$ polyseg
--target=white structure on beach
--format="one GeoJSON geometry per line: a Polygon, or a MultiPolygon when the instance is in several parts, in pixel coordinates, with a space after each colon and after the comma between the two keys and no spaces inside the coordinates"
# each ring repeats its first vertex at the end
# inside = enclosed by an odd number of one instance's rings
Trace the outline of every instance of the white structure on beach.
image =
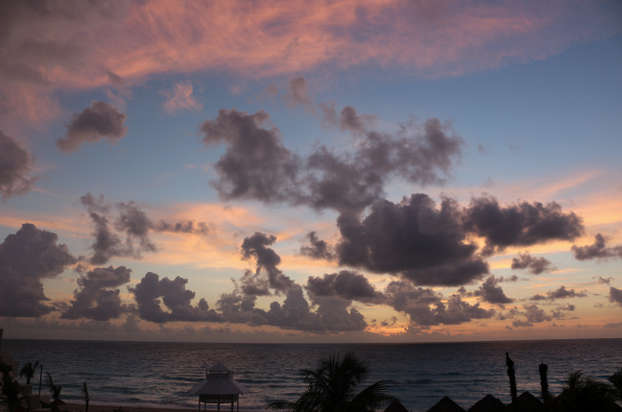
{"type": "Polygon", "coordinates": [[[230,403],[232,412],[234,408],[234,403],[237,403],[237,409],[239,412],[239,395],[249,391],[241,384],[234,380],[232,371],[223,364],[219,362],[206,372],[206,379],[202,380],[189,390],[189,393],[199,395],[199,411],[202,403],[205,411],[207,403],[217,403],[219,412],[221,403],[230,403]]]}

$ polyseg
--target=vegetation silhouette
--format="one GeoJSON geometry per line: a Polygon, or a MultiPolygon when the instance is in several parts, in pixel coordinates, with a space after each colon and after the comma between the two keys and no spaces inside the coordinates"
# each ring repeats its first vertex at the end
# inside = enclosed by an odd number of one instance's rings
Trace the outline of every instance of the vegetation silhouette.
{"type": "Polygon", "coordinates": [[[560,410],[564,412],[587,412],[602,411],[602,412],[619,410],[615,402],[617,396],[615,388],[604,382],[597,381],[590,376],[586,376],[579,370],[569,374],[565,382],[566,383],[558,399],[558,405],[560,410]]]}
{"type": "Polygon", "coordinates": [[[613,386],[615,390],[615,395],[617,399],[617,400],[622,402],[622,368],[618,368],[618,371],[614,373],[611,377],[608,378],[609,381],[613,386]]]}
{"type": "Polygon", "coordinates": [[[0,402],[0,411],[4,408],[10,412],[16,412],[27,410],[26,397],[20,397],[20,391],[18,382],[10,375],[12,368],[12,366],[0,363],[0,372],[2,375],[2,386],[0,402]]]}
{"type": "Polygon", "coordinates": [[[30,361],[23,365],[19,372],[19,377],[26,377],[26,384],[28,385],[33,377],[36,370],[39,365],[39,361],[37,360],[34,364],[30,361]]]}
{"type": "Polygon", "coordinates": [[[509,353],[507,351],[506,353],[506,364],[508,368],[507,371],[510,383],[510,389],[512,402],[516,402],[517,398],[517,391],[515,374],[514,365],[514,361],[509,357],[509,353]]]}
{"type": "Polygon", "coordinates": [[[333,355],[319,360],[316,370],[304,369],[300,371],[309,387],[295,402],[283,401],[273,402],[265,406],[267,409],[280,410],[294,412],[366,412],[373,411],[396,400],[396,398],[387,394],[388,382],[381,380],[365,388],[355,395],[356,387],[362,383],[369,372],[369,368],[365,363],[360,361],[352,354],[348,353],[342,358],[338,355],[333,355]]]}
{"type": "Polygon", "coordinates": [[[548,388],[549,389],[547,371],[548,373],[548,365],[541,363],[539,366],[540,381],[541,389],[541,395],[543,402],[548,406],[551,402],[551,397],[548,388]]]}
{"type": "Polygon", "coordinates": [[[52,375],[48,372],[46,372],[47,380],[49,389],[53,399],[50,403],[50,407],[53,412],[57,412],[60,410],[59,406],[64,404],[64,402],[60,400],[60,394],[63,387],[55,384],[53,380],[52,375]]]}
{"type": "Polygon", "coordinates": [[[84,380],[81,387],[81,391],[84,397],[85,403],[85,412],[88,412],[89,408],[89,404],[90,400],[89,392],[86,380],[84,380]]]}

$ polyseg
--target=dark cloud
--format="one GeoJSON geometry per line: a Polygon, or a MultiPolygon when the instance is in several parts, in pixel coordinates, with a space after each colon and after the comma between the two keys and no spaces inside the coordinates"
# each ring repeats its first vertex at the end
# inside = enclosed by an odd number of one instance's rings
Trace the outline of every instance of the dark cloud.
{"type": "Polygon", "coordinates": [[[486,280],[478,290],[474,292],[474,296],[480,296],[482,300],[486,301],[490,303],[504,305],[502,304],[511,303],[513,300],[507,297],[500,286],[497,286],[499,280],[493,276],[489,276],[486,280]]]}
{"type": "Polygon", "coordinates": [[[0,196],[3,202],[13,196],[21,195],[29,191],[37,178],[31,177],[33,159],[27,150],[20,145],[17,141],[0,130],[0,196]]]}
{"type": "Polygon", "coordinates": [[[80,198],[82,205],[86,207],[95,227],[94,236],[95,240],[91,247],[94,253],[90,260],[91,264],[104,264],[114,257],[129,257],[140,258],[143,252],[157,252],[157,247],[150,237],[150,232],[167,232],[205,235],[211,233],[213,229],[209,224],[202,222],[195,222],[191,220],[183,220],[176,222],[169,222],[162,220],[156,223],[151,220],[143,210],[133,201],[111,204],[105,202],[103,195],[96,199],[92,194],[88,193],[80,198]]]}
{"type": "Polygon", "coordinates": [[[387,178],[400,177],[412,183],[427,184],[444,182],[442,175],[448,175],[459,155],[463,140],[453,134],[450,125],[441,123],[438,119],[429,119],[421,126],[413,122],[403,125],[395,135],[368,132],[356,142],[356,149],[353,153],[341,154],[321,145],[306,160],[295,156],[282,145],[277,128],[267,129],[263,127],[268,121],[268,116],[263,110],[252,115],[234,110],[220,110],[217,118],[203,123],[200,128],[204,135],[203,141],[206,145],[220,143],[228,144],[228,148],[214,166],[219,178],[211,183],[224,199],[252,199],[267,202],[284,202],[292,204],[305,204],[317,210],[331,208],[340,211],[360,211],[382,197],[387,178]]]}
{"type": "Polygon", "coordinates": [[[584,292],[577,292],[573,289],[568,290],[562,285],[557,290],[548,292],[547,295],[551,300],[560,299],[579,297],[586,297],[588,293],[584,292]]]}
{"type": "Polygon", "coordinates": [[[161,220],[153,225],[153,230],[160,232],[182,233],[189,234],[207,235],[212,233],[215,231],[213,223],[196,222],[192,220],[184,220],[176,222],[168,222],[161,220]]]}
{"type": "Polygon", "coordinates": [[[290,79],[286,95],[284,97],[286,103],[290,106],[296,106],[300,105],[308,108],[312,107],[313,101],[308,95],[307,82],[304,77],[298,77],[290,79]]]}
{"type": "Polygon", "coordinates": [[[314,305],[317,305],[316,313],[321,320],[322,328],[328,333],[352,331],[362,331],[368,326],[362,314],[357,309],[350,306],[350,301],[332,297],[315,297],[313,300],[314,305]]]}
{"type": "Polygon", "coordinates": [[[610,287],[609,297],[609,301],[613,303],[617,303],[622,306],[622,290],[614,287],[610,287]]]}
{"type": "Polygon", "coordinates": [[[513,327],[532,327],[536,323],[541,323],[547,321],[552,321],[554,317],[547,315],[544,310],[539,308],[535,305],[524,305],[523,307],[524,311],[517,310],[513,311],[512,316],[521,315],[519,316],[524,316],[527,320],[517,320],[512,322],[513,327]]]}
{"type": "Polygon", "coordinates": [[[134,296],[138,309],[138,313],[141,319],[152,322],[161,324],[172,321],[200,321],[223,322],[222,316],[208,306],[205,300],[201,299],[196,306],[192,306],[191,302],[195,295],[193,291],[186,289],[187,280],[178,276],[173,280],[166,278],[159,279],[159,275],[149,271],[135,287],[128,288],[134,296]],[[162,302],[169,311],[164,311],[161,306],[162,302]]]}
{"type": "MultiPolygon", "coordinates": [[[[89,192],[80,198],[81,203],[86,207],[95,227],[95,231],[93,234],[95,240],[91,247],[94,253],[90,259],[90,263],[98,265],[107,263],[112,258],[116,256],[132,256],[132,245],[124,245],[118,235],[109,228],[109,222],[110,206],[105,203],[102,195],[96,200],[89,192]]],[[[127,238],[131,241],[129,234],[127,238]]]]}
{"type": "Polygon", "coordinates": [[[313,300],[322,297],[338,296],[349,301],[353,300],[368,303],[380,303],[384,302],[384,298],[383,294],[377,291],[364,275],[355,272],[343,270],[338,273],[326,274],[322,277],[309,277],[307,282],[306,289],[313,300]]]}
{"type": "Polygon", "coordinates": [[[117,318],[128,309],[121,303],[119,286],[128,283],[130,279],[131,270],[123,266],[115,268],[111,266],[107,268],[102,267],[93,269],[86,274],[79,277],[77,281],[79,288],[74,291],[74,297],[69,308],[62,314],[62,318],[69,319],[85,318],[100,321],[106,321],[117,318]]]}
{"type": "Polygon", "coordinates": [[[517,255],[514,259],[513,257],[511,267],[513,269],[528,269],[532,274],[537,275],[544,272],[549,272],[556,269],[554,265],[548,260],[543,257],[536,258],[531,256],[528,252],[517,255]]]}
{"type": "Polygon", "coordinates": [[[570,304],[568,304],[564,306],[559,306],[554,310],[550,311],[552,312],[552,317],[555,319],[562,320],[567,319],[566,317],[566,313],[564,312],[571,312],[575,310],[577,306],[570,304]]]}
{"type": "Polygon", "coordinates": [[[486,310],[480,307],[479,303],[472,305],[462,300],[460,295],[453,295],[444,303],[442,297],[431,289],[416,287],[406,282],[391,282],[387,287],[385,294],[388,304],[397,311],[405,313],[410,316],[411,323],[422,326],[427,326],[443,324],[458,324],[469,322],[474,319],[484,319],[491,318],[496,312],[492,309],[486,310]]]}
{"type": "Polygon", "coordinates": [[[261,126],[269,122],[269,115],[262,110],[252,115],[232,109],[228,110],[221,109],[217,118],[203,123],[199,129],[204,133],[203,141],[206,145],[224,143],[229,146],[225,153],[214,166],[220,179],[211,183],[224,199],[246,198],[268,202],[288,200],[296,190],[296,178],[300,164],[299,159],[284,147],[279,137],[280,132],[277,128],[266,129],[261,126]]]}
{"type": "Polygon", "coordinates": [[[355,107],[349,106],[344,107],[338,115],[335,106],[335,102],[328,102],[318,104],[323,115],[323,124],[329,127],[337,127],[342,131],[349,131],[355,134],[363,134],[369,131],[373,126],[376,120],[375,116],[369,115],[359,115],[355,107]]]}
{"type": "Polygon", "coordinates": [[[528,246],[554,240],[560,240],[571,241],[582,234],[584,228],[581,218],[572,212],[564,213],[559,205],[554,202],[544,205],[538,202],[529,203],[525,202],[510,206],[501,207],[494,197],[483,197],[477,199],[473,198],[465,216],[465,228],[469,231],[486,239],[486,245],[483,251],[484,255],[490,255],[509,246],[528,246]]]}
{"type": "Polygon", "coordinates": [[[138,251],[155,252],[157,249],[155,245],[149,238],[149,231],[154,226],[144,211],[140,210],[133,201],[128,203],[118,203],[117,208],[119,215],[115,223],[115,228],[119,231],[126,233],[126,243],[134,256],[139,256],[140,252],[134,252],[134,242],[138,242],[138,251]]]}
{"type": "Polygon", "coordinates": [[[277,253],[272,249],[268,247],[276,241],[276,237],[257,232],[255,234],[244,239],[241,248],[242,255],[244,259],[249,259],[252,257],[256,259],[256,268],[255,272],[247,271],[241,281],[243,292],[248,295],[266,295],[270,294],[269,288],[275,289],[277,292],[284,292],[293,286],[294,282],[287,276],[283,274],[281,270],[276,267],[282,262],[277,253]]]}
{"type": "Polygon", "coordinates": [[[8,235],[0,246],[0,316],[19,317],[37,317],[49,313],[53,308],[43,302],[48,300],[44,293],[42,280],[56,277],[60,274],[70,265],[76,263],[76,259],[64,244],[57,244],[58,236],[54,233],[38,229],[32,224],[25,223],[15,234],[8,235]]]}
{"type": "Polygon", "coordinates": [[[454,134],[448,124],[442,124],[438,119],[433,118],[427,120],[422,127],[414,123],[403,124],[399,132],[394,135],[370,131],[357,141],[356,150],[348,154],[340,154],[321,146],[307,158],[307,174],[304,178],[306,192],[300,201],[318,210],[328,208],[344,212],[359,212],[384,196],[384,187],[390,178],[399,177],[409,182],[424,185],[435,183],[441,184],[445,181],[441,174],[446,175],[450,173],[455,161],[460,155],[460,150],[463,143],[462,139],[454,134]]]}
{"type": "Polygon", "coordinates": [[[515,327],[533,327],[534,325],[528,321],[527,321],[516,320],[512,322],[512,325],[515,327]]]}
{"type": "Polygon", "coordinates": [[[455,201],[445,198],[439,208],[426,194],[416,194],[398,204],[383,200],[372,205],[370,213],[361,221],[358,216],[351,214],[342,214],[337,221],[342,236],[336,247],[339,264],[362,268],[377,273],[400,274],[417,285],[434,285],[455,286],[468,283],[488,273],[488,265],[475,254],[477,246],[467,241],[466,234],[462,229],[460,221],[460,212],[455,201]]]}
{"type": "Polygon", "coordinates": [[[272,302],[268,311],[255,307],[256,296],[247,296],[241,295],[235,291],[229,294],[223,294],[217,304],[220,311],[226,321],[234,323],[244,323],[253,326],[269,325],[288,330],[297,330],[315,333],[331,333],[364,330],[367,326],[363,316],[355,308],[351,308],[349,301],[333,297],[317,297],[313,302],[317,308],[314,312],[311,306],[304,296],[302,288],[297,284],[287,290],[285,299],[282,304],[276,301],[272,302]]]}
{"type": "Polygon", "coordinates": [[[98,141],[105,138],[111,143],[116,142],[126,135],[128,128],[124,126],[127,116],[119,112],[117,108],[103,101],[93,101],[91,107],[84,109],[80,114],[74,114],[72,120],[67,126],[67,133],[65,137],[57,139],[56,146],[64,152],[71,153],[77,150],[81,144],[86,142],[90,143],[98,141]]]}
{"type": "Polygon", "coordinates": [[[547,292],[546,296],[538,294],[531,297],[530,300],[536,301],[539,300],[551,300],[571,298],[580,297],[587,297],[587,293],[585,291],[581,292],[577,292],[573,289],[567,290],[565,286],[563,285],[556,290],[547,292]]]}
{"type": "Polygon", "coordinates": [[[595,237],[594,245],[580,246],[573,245],[571,249],[574,254],[574,257],[578,260],[587,260],[592,259],[605,260],[618,258],[622,258],[622,245],[611,247],[607,247],[605,237],[599,233],[595,237]]]}
{"type": "Polygon", "coordinates": [[[315,231],[310,231],[306,236],[309,243],[300,247],[300,253],[305,256],[308,256],[314,259],[321,259],[332,260],[334,257],[334,252],[332,247],[325,241],[318,238],[315,231]]]}
{"type": "Polygon", "coordinates": [[[540,323],[546,321],[551,321],[552,317],[546,314],[544,310],[539,308],[535,305],[530,305],[528,306],[524,306],[525,311],[523,314],[527,319],[528,322],[533,323],[540,323]]]}

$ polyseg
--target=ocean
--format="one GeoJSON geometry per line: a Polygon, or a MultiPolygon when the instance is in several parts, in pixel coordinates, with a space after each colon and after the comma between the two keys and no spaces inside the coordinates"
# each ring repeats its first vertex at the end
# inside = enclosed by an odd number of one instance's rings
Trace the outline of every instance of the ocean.
{"type": "MultiPolygon", "coordinates": [[[[408,410],[418,412],[427,410],[446,395],[466,409],[489,393],[508,403],[510,398],[505,353],[509,353],[515,364],[518,392],[528,391],[537,396],[541,393],[538,366],[542,362],[547,364],[550,392],[555,395],[559,393],[568,374],[578,369],[602,381],[622,367],[622,339],[523,341],[417,344],[238,344],[114,342],[4,339],[2,349],[22,365],[26,362],[38,360],[43,366],[44,375],[42,392],[46,393],[45,372],[50,372],[56,384],[62,386],[61,399],[72,402],[83,402],[80,388],[83,381],[87,382],[92,403],[122,405],[167,406],[197,408],[197,397],[186,393],[194,384],[204,378],[205,369],[220,361],[234,372],[234,378],[246,386],[251,392],[240,397],[240,410],[261,409],[266,403],[277,400],[295,400],[306,388],[299,371],[303,368],[315,368],[318,358],[351,352],[370,367],[367,385],[382,379],[390,381],[390,394],[399,398],[408,410]]],[[[39,376],[38,372],[33,380],[33,392],[38,392],[39,376]]]]}

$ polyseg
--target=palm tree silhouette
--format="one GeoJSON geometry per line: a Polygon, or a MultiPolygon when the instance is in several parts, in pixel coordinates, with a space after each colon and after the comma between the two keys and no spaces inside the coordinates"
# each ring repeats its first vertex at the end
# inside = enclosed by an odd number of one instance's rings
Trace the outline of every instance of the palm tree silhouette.
{"type": "Polygon", "coordinates": [[[615,407],[615,393],[614,388],[604,382],[597,381],[590,376],[585,376],[580,370],[569,374],[562,392],[560,396],[561,405],[561,409],[565,411],[587,412],[600,411],[608,411],[615,407]]]}
{"type": "Polygon", "coordinates": [[[39,365],[39,361],[35,361],[34,366],[33,363],[29,361],[25,364],[22,367],[19,372],[19,376],[22,377],[26,377],[26,384],[30,384],[30,382],[35,373],[37,368],[39,365]]]}
{"type": "Polygon", "coordinates": [[[90,399],[89,392],[86,380],[82,383],[81,391],[84,397],[85,401],[85,412],[88,412],[90,399]]]}
{"type": "Polygon", "coordinates": [[[309,386],[299,399],[294,402],[282,401],[274,402],[265,406],[270,409],[294,412],[365,412],[372,411],[382,406],[392,402],[397,399],[387,394],[388,385],[386,381],[379,381],[365,388],[356,395],[355,392],[357,385],[361,384],[368,373],[369,369],[366,364],[360,361],[352,354],[348,353],[341,359],[338,354],[318,360],[318,366],[315,370],[305,369],[300,370],[304,380],[309,386]]]}
{"type": "Polygon", "coordinates": [[[622,368],[618,368],[618,371],[616,372],[610,377],[608,379],[615,389],[616,393],[616,396],[619,401],[622,401],[622,368]]]}
{"type": "Polygon", "coordinates": [[[53,401],[50,403],[52,411],[58,411],[60,405],[64,404],[60,399],[60,393],[63,387],[55,384],[51,375],[49,372],[46,372],[48,384],[53,401]]]}

